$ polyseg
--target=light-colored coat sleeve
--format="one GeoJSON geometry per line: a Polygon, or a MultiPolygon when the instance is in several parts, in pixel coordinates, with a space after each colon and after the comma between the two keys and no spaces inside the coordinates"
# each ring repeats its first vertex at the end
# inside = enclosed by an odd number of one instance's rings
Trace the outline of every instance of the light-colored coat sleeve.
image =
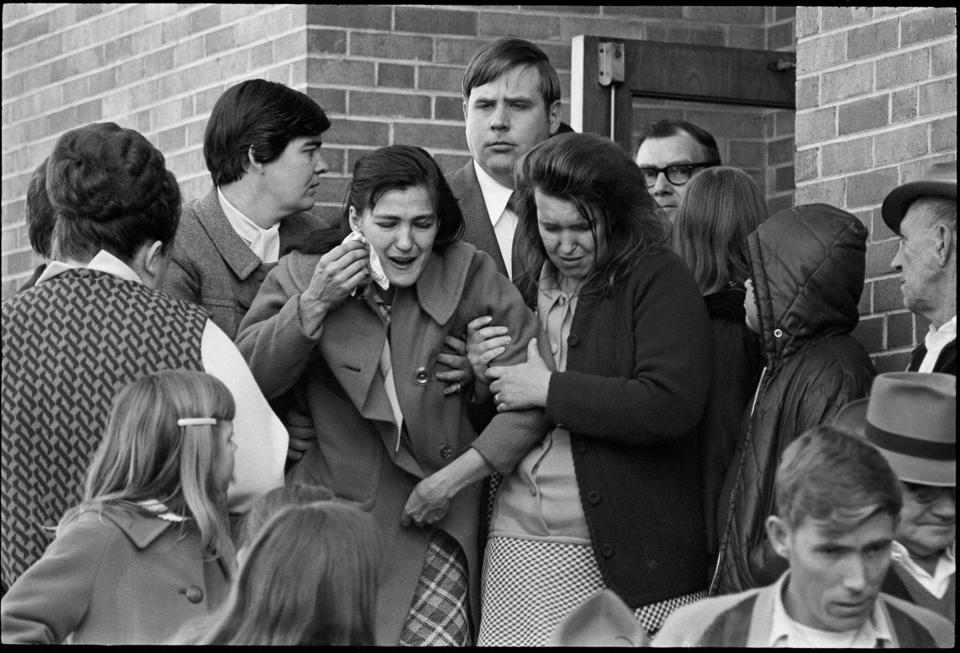
{"type": "Polygon", "coordinates": [[[3,644],[54,644],[64,642],[70,634],[78,628],[85,618],[98,572],[108,550],[109,531],[113,527],[88,522],[72,525],[65,533],[54,540],[43,556],[26,571],[10,588],[0,604],[0,628],[3,644]]]}
{"type": "Polygon", "coordinates": [[[220,328],[208,319],[203,334],[201,344],[202,361],[206,372],[221,380],[231,392],[237,405],[233,426],[233,440],[236,445],[233,479],[228,489],[228,501],[231,512],[246,513],[257,498],[272,489],[283,485],[283,474],[289,440],[287,431],[266,400],[245,361],[235,345],[220,328]]]}
{"type": "Polygon", "coordinates": [[[322,327],[309,337],[303,333],[299,312],[299,297],[309,284],[313,269],[320,256],[308,256],[294,252],[282,258],[279,263],[267,276],[240,326],[236,343],[261,389],[268,399],[274,399],[293,387],[312,358],[312,354],[322,332],[322,327]]]}

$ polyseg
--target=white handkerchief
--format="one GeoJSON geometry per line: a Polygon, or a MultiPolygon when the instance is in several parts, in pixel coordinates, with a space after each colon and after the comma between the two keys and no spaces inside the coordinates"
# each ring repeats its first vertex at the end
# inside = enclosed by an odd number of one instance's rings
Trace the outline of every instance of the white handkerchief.
{"type": "Polygon", "coordinates": [[[373,247],[369,245],[369,241],[358,231],[352,231],[343,241],[343,243],[356,240],[368,245],[370,254],[369,261],[369,266],[371,277],[381,289],[386,290],[389,286],[389,282],[383,269],[382,264],[373,247]]]}

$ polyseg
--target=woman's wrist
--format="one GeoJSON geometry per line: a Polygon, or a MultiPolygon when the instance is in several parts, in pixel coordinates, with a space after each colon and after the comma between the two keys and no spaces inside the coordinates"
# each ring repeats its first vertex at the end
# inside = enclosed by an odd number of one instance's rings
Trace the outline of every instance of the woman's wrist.
{"type": "Polygon", "coordinates": [[[300,295],[298,302],[298,313],[300,320],[302,333],[309,338],[313,338],[317,336],[317,332],[321,327],[326,314],[328,310],[326,303],[318,300],[312,300],[304,293],[300,295]]]}

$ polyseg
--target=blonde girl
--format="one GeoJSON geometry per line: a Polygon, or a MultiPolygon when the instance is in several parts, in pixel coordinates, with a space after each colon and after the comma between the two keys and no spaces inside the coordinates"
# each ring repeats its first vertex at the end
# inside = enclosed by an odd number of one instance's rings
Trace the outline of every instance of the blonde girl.
{"type": "Polygon", "coordinates": [[[187,626],[175,643],[260,645],[373,645],[378,568],[381,552],[376,526],[372,517],[349,502],[333,499],[282,509],[265,523],[245,548],[246,553],[227,601],[212,616],[187,626]]]}
{"type": "Polygon", "coordinates": [[[0,614],[3,643],[85,643],[89,644],[158,643],[171,636],[186,620],[204,614],[221,602],[227,590],[233,560],[226,506],[226,490],[233,473],[232,421],[235,413],[234,398],[223,383],[207,373],[183,370],[168,370],[142,377],[121,391],[114,402],[104,436],[86,476],[83,502],[63,515],[55,539],[43,556],[16,581],[3,599],[0,614]]]}

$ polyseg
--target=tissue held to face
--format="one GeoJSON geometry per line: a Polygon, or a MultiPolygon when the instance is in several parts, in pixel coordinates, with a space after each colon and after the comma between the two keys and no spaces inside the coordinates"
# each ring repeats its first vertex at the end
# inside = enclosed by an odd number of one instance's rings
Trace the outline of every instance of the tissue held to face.
{"type": "Polygon", "coordinates": [[[427,190],[420,185],[407,188],[387,191],[378,200],[374,206],[359,213],[351,205],[349,213],[351,228],[362,233],[379,259],[390,284],[400,288],[413,286],[417,282],[432,251],[439,225],[433,202],[427,190]]]}

